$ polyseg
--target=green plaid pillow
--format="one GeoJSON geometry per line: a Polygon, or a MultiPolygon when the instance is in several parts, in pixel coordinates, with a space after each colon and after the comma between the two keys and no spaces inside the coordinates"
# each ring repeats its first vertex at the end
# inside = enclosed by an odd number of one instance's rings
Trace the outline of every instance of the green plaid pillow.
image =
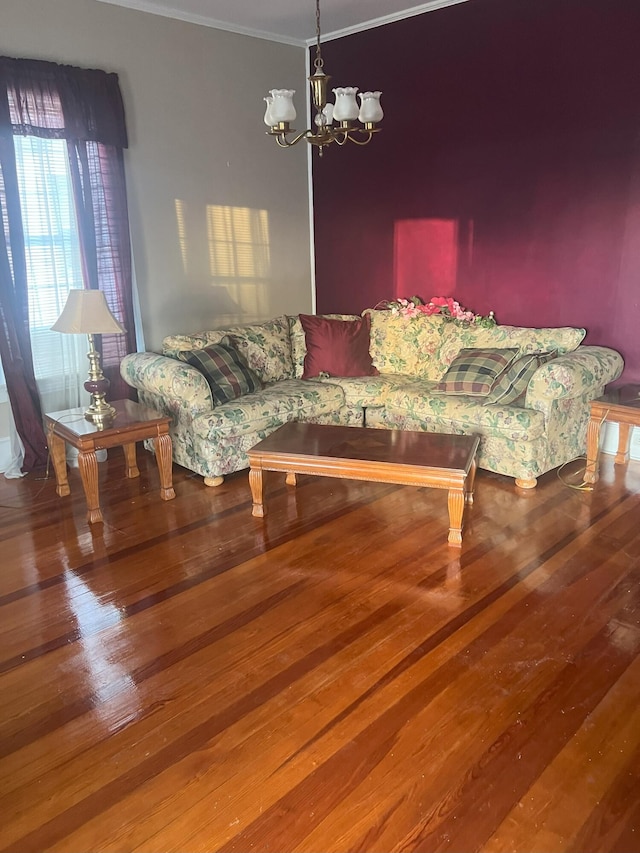
{"type": "Polygon", "coordinates": [[[522,405],[526,396],[526,392],[531,379],[538,367],[555,357],[557,352],[552,352],[527,354],[515,359],[498,380],[484,402],[484,405],[499,403],[503,405],[522,405]]]}
{"type": "Polygon", "coordinates": [[[489,394],[498,380],[507,369],[518,353],[518,348],[486,349],[463,348],[452,362],[443,378],[435,387],[436,391],[441,391],[447,394],[475,396],[485,396],[489,394]]]}
{"type": "Polygon", "coordinates": [[[210,345],[202,349],[194,350],[187,350],[178,352],[178,358],[195,367],[202,373],[210,386],[215,404],[220,405],[243,395],[257,391],[262,388],[262,383],[255,373],[250,369],[242,357],[232,345],[228,336],[224,336],[219,343],[210,345]]]}

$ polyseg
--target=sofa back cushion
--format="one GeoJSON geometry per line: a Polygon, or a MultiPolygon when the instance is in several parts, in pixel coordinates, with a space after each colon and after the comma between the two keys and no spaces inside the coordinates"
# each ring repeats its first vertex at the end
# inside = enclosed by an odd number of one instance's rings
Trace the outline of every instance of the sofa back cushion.
{"type": "Polygon", "coordinates": [[[397,315],[385,310],[366,310],[371,319],[371,333],[370,350],[374,366],[382,373],[402,374],[412,376],[422,376],[428,379],[439,380],[447,368],[441,369],[438,361],[437,354],[444,340],[444,334],[448,323],[444,318],[436,315],[429,316],[423,315],[414,318],[397,315]]]}
{"type": "Polygon", "coordinates": [[[484,327],[472,324],[468,325],[449,322],[446,327],[443,341],[436,354],[437,367],[444,373],[462,348],[503,347],[516,347],[519,355],[554,351],[561,354],[575,350],[586,335],[585,329],[568,327],[548,328],[533,328],[497,325],[492,327],[484,327]]]}
{"type": "Polygon", "coordinates": [[[191,349],[201,349],[211,344],[219,343],[224,336],[229,336],[232,344],[243,356],[248,365],[257,375],[263,384],[293,377],[294,372],[288,319],[285,315],[266,322],[245,326],[235,326],[224,329],[207,331],[190,335],[176,335],[166,337],[163,342],[163,354],[178,358],[178,353],[191,349]]]}
{"type": "Polygon", "coordinates": [[[519,355],[540,352],[555,351],[560,354],[576,350],[585,335],[585,329],[568,327],[548,328],[533,328],[497,325],[486,327],[472,323],[461,323],[436,315],[420,314],[414,317],[403,317],[384,310],[367,310],[371,317],[371,340],[370,347],[373,363],[381,373],[397,373],[424,378],[433,381],[440,381],[457,355],[463,348],[517,348],[519,355]]]}

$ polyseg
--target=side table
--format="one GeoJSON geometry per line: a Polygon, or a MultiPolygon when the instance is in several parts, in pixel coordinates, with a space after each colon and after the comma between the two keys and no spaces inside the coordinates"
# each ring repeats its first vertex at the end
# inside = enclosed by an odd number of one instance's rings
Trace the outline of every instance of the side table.
{"type": "Polygon", "coordinates": [[[99,503],[97,450],[123,446],[126,464],[126,477],[131,478],[139,476],[136,458],[136,442],[146,439],[154,440],[161,487],[160,496],[162,500],[171,500],[176,496],[172,484],[172,445],[169,431],[170,418],[130,400],[120,400],[112,403],[117,412],[111,425],[102,429],[84,418],[84,408],[80,407],[46,414],[44,418],[48,444],[55,472],[57,484],[56,493],[61,497],[70,494],[67,472],[65,442],[79,450],[78,463],[88,508],[87,519],[89,523],[103,522],[103,518],[99,503]]]}
{"type": "Polygon", "coordinates": [[[629,438],[632,425],[640,427],[640,384],[628,384],[610,390],[602,396],[591,402],[590,417],[587,434],[587,460],[584,478],[586,483],[595,483],[598,478],[598,461],[600,430],[603,422],[617,422],[619,426],[619,436],[617,452],[614,459],[614,464],[624,464],[629,458],[629,438]]]}

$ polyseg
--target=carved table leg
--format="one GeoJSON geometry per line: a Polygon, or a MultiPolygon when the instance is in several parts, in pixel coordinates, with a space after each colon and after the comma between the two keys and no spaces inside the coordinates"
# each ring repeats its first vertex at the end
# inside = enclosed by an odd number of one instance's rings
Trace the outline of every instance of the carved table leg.
{"type": "Polygon", "coordinates": [[[619,435],[617,452],[614,459],[614,464],[625,464],[629,458],[629,440],[631,428],[631,424],[625,423],[618,423],[619,435]]]}
{"type": "Polygon", "coordinates": [[[285,480],[286,485],[292,486],[296,486],[297,482],[297,477],[295,472],[287,472],[285,480]]]}
{"type": "Polygon", "coordinates": [[[169,434],[161,434],[155,440],[155,449],[160,478],[161,488],[161,499],[166,501],[175,498],[175,492],[172,485],[172,443],[169,434]]]}
{"type": "Polygon", "coordinates": [[[47,440],[56,478],[56,492],[59,497],[70,495],[70,490],[68,480],[66,460],[66,449],[65,442],[61,437],[54,434],[52,426],[49,426],[47,433],[47,440]]]}
{"type": "Polygon", "coordinates": [[[249,483],[252,495],[253,504],[252,515],[256,517],[264,517],[265,511],[263,500],[263,473],[261,468],[257,468],[251,467],[249,471],[249,483]]]}
{"type": "Polygon", "coordinates": [[[462,543],[462,522],[465,503],[465,492],[464,488],[450,488],[448,492],[448,504],[450,528],[449,527],[448,541],[449,545],[456,547],[460,547],[462,543]]]}
{"type": "Polygon", "coordinates": [[[600,429],[602,421],[599,417],[591,417],[588,423],[587,434],[587,458],[584,477],[584,482],[592,484],[597,481],[598,477],[597,463],[598,459],[600,429]]]}
{"type": "Polygon", "coordinates": [[[79,467],[88,508],[87,519],[89,523],[103,522],[103,518],[99,504],[98,481],[98,465],[95,450],[88,451],[80,451],[78,458],[79,467]]]}

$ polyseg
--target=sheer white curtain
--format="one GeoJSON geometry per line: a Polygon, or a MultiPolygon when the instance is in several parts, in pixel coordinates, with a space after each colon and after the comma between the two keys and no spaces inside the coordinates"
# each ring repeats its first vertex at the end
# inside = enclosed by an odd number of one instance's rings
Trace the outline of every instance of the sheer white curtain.
{"type": "MultiPolygon", "coordinates": [[[[43,412],[50,412],[82,405],[88,402],[88,396],[83,387],[88,371],[87,353],[88,343],[86,336],[61,334],[50,329],[61,312],[70,289],[83,287],[79,239],[73,200],[66,141],[62,139],[43,139],[33,136],[14,136],[25,244],[29,298],[29,317],[35,374],[43,412]]],[[[11,461],[5,472],[6,477],[19,477],[24,452],[10,417],[11,461]]]]}

